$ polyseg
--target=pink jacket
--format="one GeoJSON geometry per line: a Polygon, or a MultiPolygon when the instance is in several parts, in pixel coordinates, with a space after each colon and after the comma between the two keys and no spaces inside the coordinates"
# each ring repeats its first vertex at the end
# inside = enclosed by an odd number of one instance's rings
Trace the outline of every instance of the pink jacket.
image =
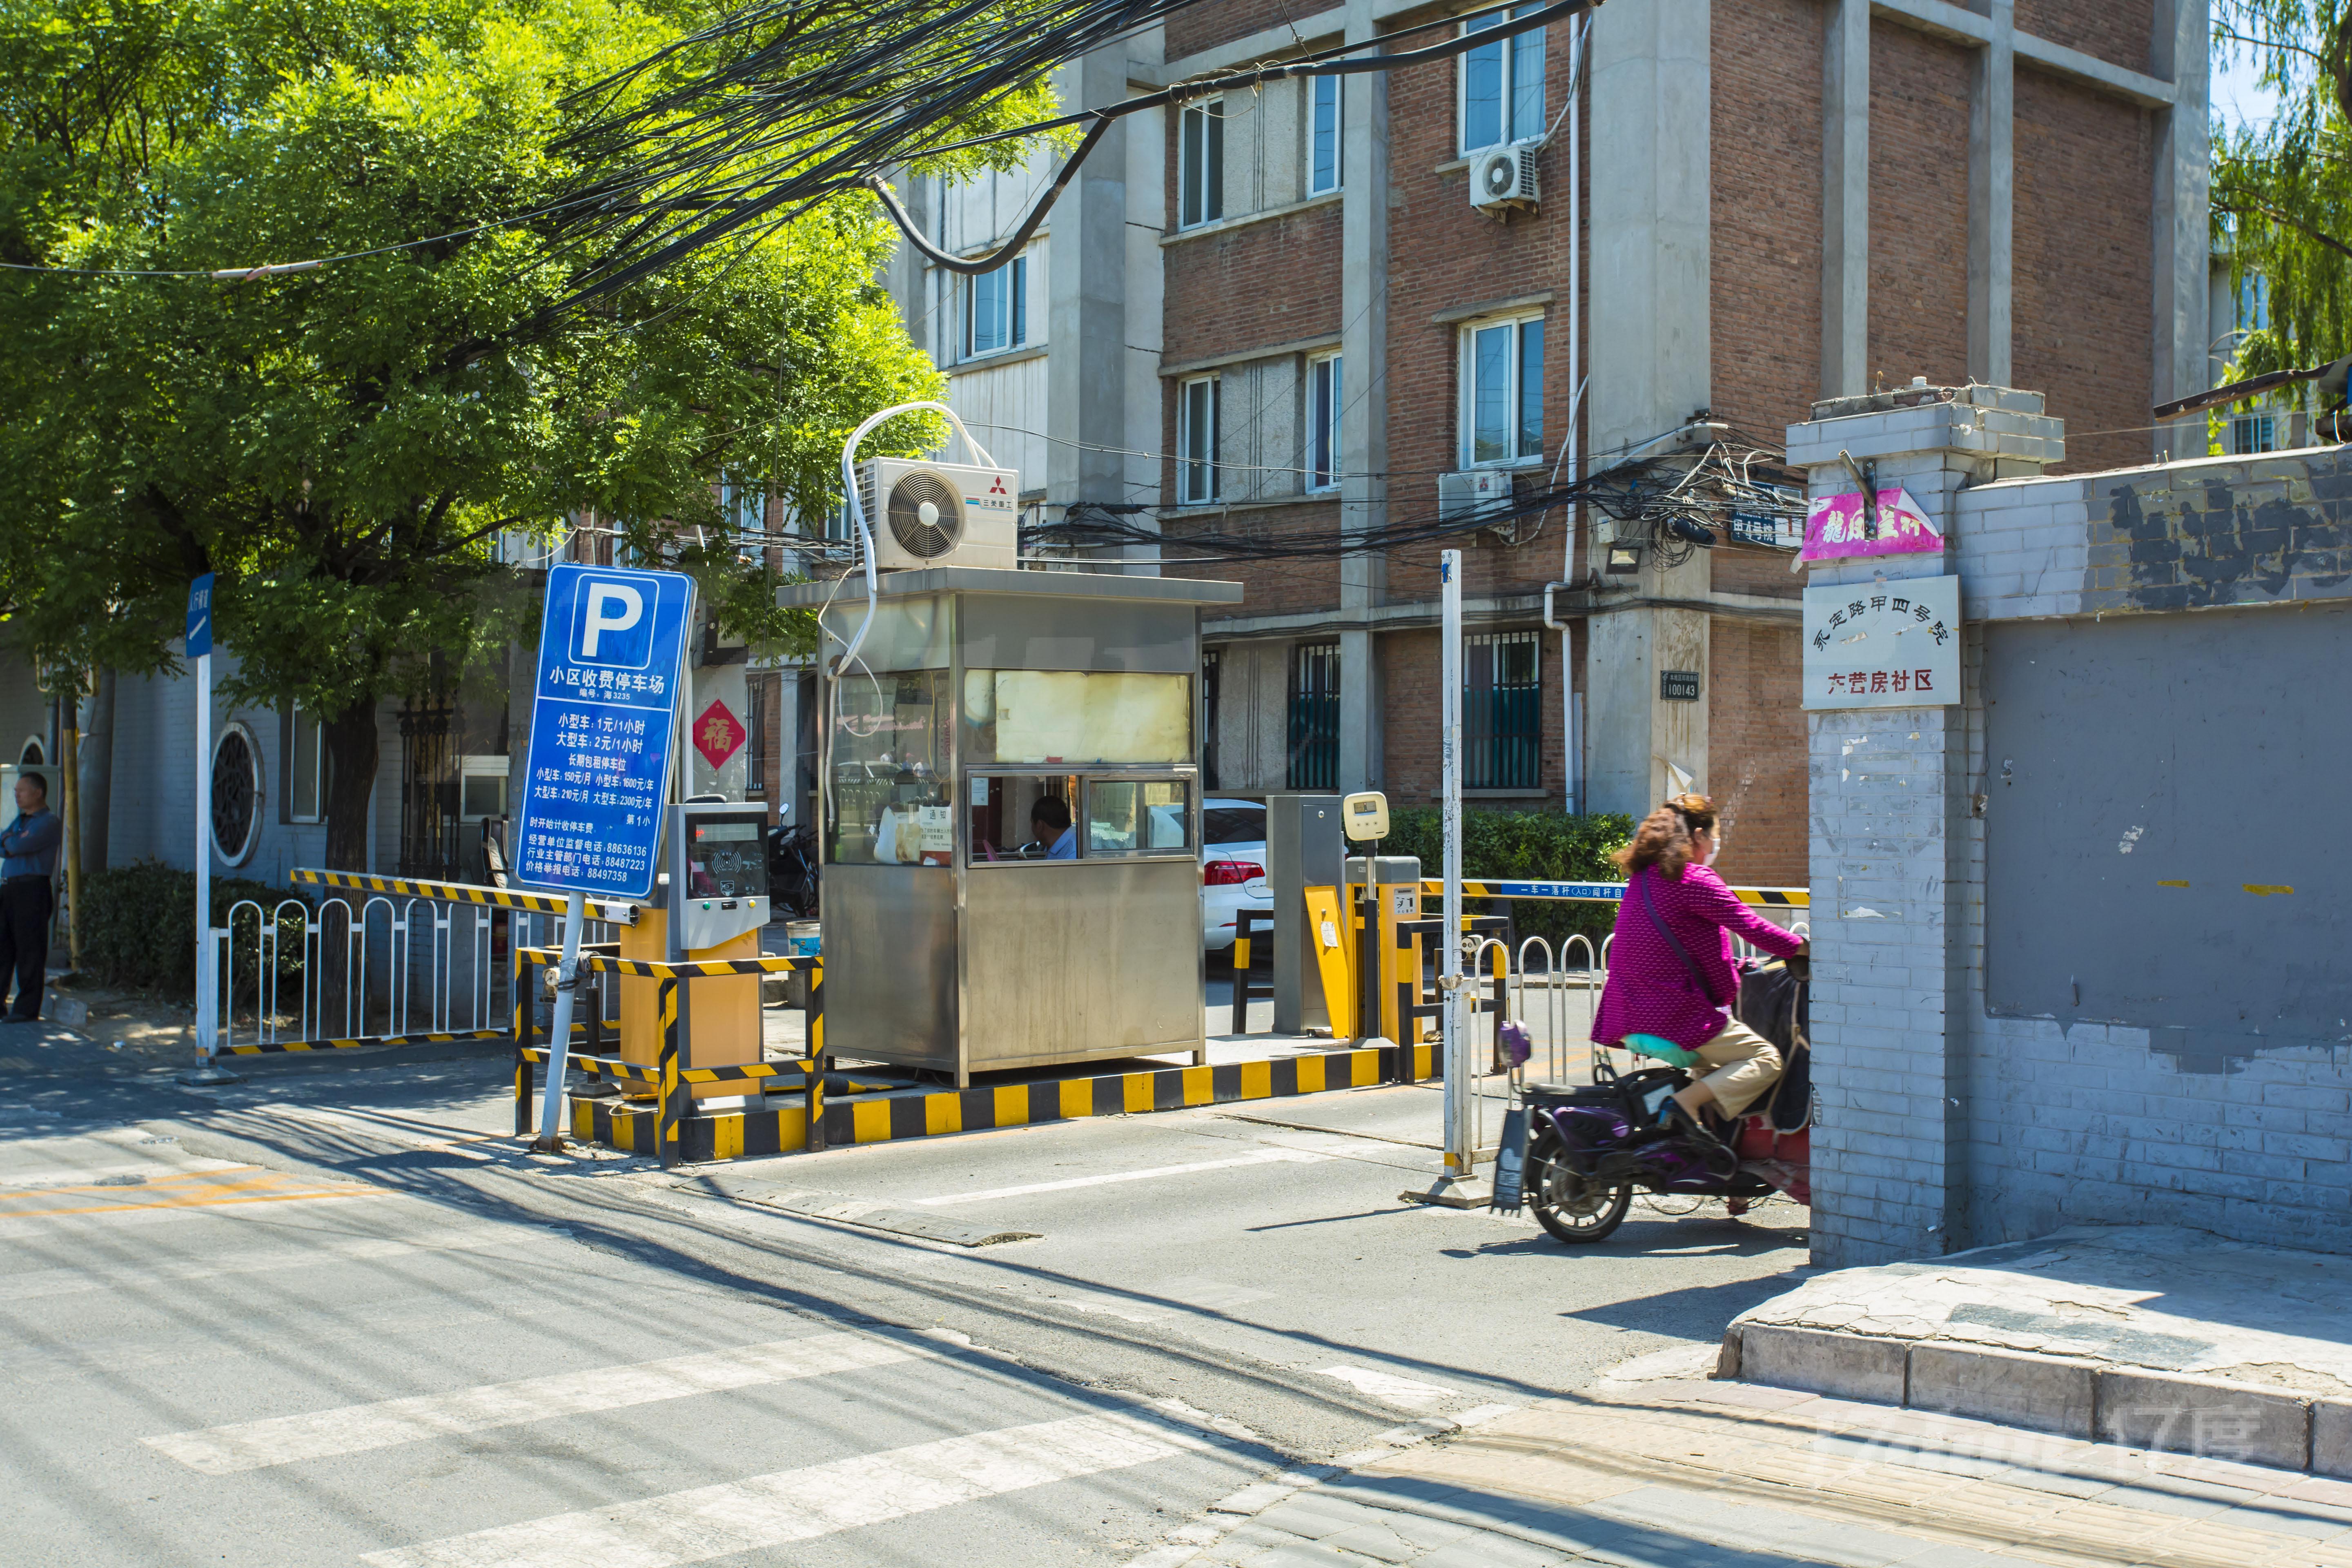
{"type": "Polygon", "coordinates": [[[1738,989],[1730,938],[1735,931],[1757,947],[1784,958],[1796,952],[1805,939],[1761,919],[1739,900],[1715,871],[1696,864],[1686,866],[1679,879],[1669,879],[1652,867],[1635,872],[1616,918],[1607,977],[1591,1037],[1611,1046],[1635,1033],[1656,1036],[1693,1050],[1723,1030],[1738,989]],[[1706,996],[1694,985],[1688,970],[1650,918],[1642,899],[1646,883],[1660,918],[1679,940],[1705,982],[1706,996]]]}

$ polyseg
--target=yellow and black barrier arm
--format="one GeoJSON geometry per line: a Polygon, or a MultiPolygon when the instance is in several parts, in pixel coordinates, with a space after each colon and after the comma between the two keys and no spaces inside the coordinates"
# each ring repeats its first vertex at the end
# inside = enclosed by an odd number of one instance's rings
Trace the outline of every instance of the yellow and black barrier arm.
{"type": "MultiPolygon", "coordinates": [[[[567,897],[456,882],[385,878],[366,874],[299,868],[288,872],[289,882],[327,889],[562,915],[568,910],[567,897]]],[[[629,902],[591,900],[588,918],[615,924],[635,925],[638,906],[629,902]]]]}

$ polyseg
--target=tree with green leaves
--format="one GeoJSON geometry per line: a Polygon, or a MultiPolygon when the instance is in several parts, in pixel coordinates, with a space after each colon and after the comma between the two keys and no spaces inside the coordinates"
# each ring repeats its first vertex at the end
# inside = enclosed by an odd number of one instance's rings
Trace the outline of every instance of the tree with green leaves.
{"type": "MultiPolygon", "coordinates": [[[[771,647],[806,647],[812,628],[773,606],[774,574],[721,522],[713,481],[750,474],[802,516],[823,516],[837,496],[840,442],[875,407],[934,395],[940,383],[873,279],[894,236],[864,195],[843,195],[783,227],[698,253],[582,307],[576,285],[598,262],[592,245],[553,239],[549,210],[580,182],[562,152],[569,94],[670,48],[670,71],[695,69],[696,6],[625,0],[1,0],[0,261],[48,269],[0,272],[0,458],[16,482],[0,500],[0,606],[17,642],[50,665],[169,673],[188,578],[213,570],[219,638],[237,658],[227,697],[320,713],[330,753],[328,861],[361,864],[381,701],[501,664],[509,643],[530,639],[536,607],[499,547],[518,532],[551,543],[582,525],[610,531],[631,557],[694,573],[723,633],[771,647]],[[309,270],[236,275],[325,257],[309,270]]],[[[971,111],[975,132],[1024,121],[1049,101],[1034,89],[1006,94],[971,111]]],[[[877,431],[868,453],[919,451],[938,432],[911,418],[877,431]]],[[[962,156],[1009,163],[1025,151],[1016,141],[962,156]]],[[[632,77],[629,91],[658,92],[658,70],[632,77]]]]}
{"type": "MultiPolygon", "coordinates": [[[[2352,352],[2352,6],[2344,0],[2216,0],[2215,58],[2250,58],[2264,86],[2277,94],[2280,112],[2267,123],[2213,127],[2212,207],[2216,254],[2229,258],[2233,290],[2259,277],[2267,291],[2268,324],[2243,330],[2223,344],[2231,381],[2326,364],[2352,352]]],[[[2299,403],[2308,396],[2308,383],[2294,383],[2272,394],[2299,403]]]]}

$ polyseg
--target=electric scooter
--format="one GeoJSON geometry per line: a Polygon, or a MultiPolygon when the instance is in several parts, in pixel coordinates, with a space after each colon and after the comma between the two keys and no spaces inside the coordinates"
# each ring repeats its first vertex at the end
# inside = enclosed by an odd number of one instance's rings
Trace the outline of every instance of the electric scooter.
{"type": "Polygon", "coordinates": [[[1775,1045],[1783,1058],[1783,1077],[1757,1106],[1732,1123],[1712,1119],[1719,1141],[1711,1145],[1664,1124],[1666,1100],[1694,1080],[1682,1068],[1659,1066],[1619,1072],[1608,1047],[1596,1047],[1590,1084],[1521,1083],[1517,1106],[1507,1118],[1496,1167],[1495,1208],[1515,1213],[1524,1203],[1549,1234],[1565,1244],[1584,1245],[1603,1241],[1625,1220],[1636,1193],[1723,1198],[1735,1217],[1777,1191],[1800,1203],[1809,1203],[1810,1055],[1808,1047],[1809,970],[1803,959],[1759,964],[1744,974],[1738,1010],[1742,1021],[1775,1045]]]}

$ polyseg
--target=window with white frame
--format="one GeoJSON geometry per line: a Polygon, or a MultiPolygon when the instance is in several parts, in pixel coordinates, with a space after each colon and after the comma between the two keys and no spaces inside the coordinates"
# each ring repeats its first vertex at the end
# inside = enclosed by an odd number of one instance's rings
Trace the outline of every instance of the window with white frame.
{"type": "Polygon", "coordinates": [[[1311,78],[1308,82],[1309,108],[1307,176],[1307,193],[1312,195],[1339,191],[1342,178],[1340,148],[1342,78],[1335,76],[1311,78]]]}
{"type": "Polygon", "coordinates": [[[1543,316],[1534,314],[1520,318],[1474,323],[1463,329],[1461,343],[1461,403],[1462,463],[1465,467],[1517,463],[1539,458],[1543,452],[1543,316]]]}
{"type": "Polygon", "coordinates": [[[1336,353],[1309,359],[1308,365],[1307,405],[1307,449],[1306,488],[1310,490],[1328,490],[1339,487],[1339,416],[1342,405],[1342,357],[1336,353]]]}
{"type": "Polygon", "coordinates": [[[971,277],[966,279],[966,300],[964,358],[978,357],[1022,346],[1027,342],[1028,286],[1026,256],[1019,256],[991,272],[971,277]]]}
{"type": "MultiPolygon", "coordinates": [[[[1544,133],[1544,28],[1534,28],[1474,47],[1462,56],[1458,74],[1460,88],[1460,152],[1465,155],[1487,147],[1536,138],[1544,133]]],[[[1465,35],[1501,26],[1510,14],[1499,12],[1465,25],[1465,35]]],[[[1523,16],[1538,7],[1521,6],[1516,14],[1523,16]]]]}
{"type": "Polygon", "coordinates": [[[283,787],[280,792],[282,821],[290,824],[313,824],[324,821],[324,783],[326,773],[323,727],[317,714],[296,704],[286,712],[282,728],[283,787]]]}
{"type": "Polygon", "coordinates": [[[756,555],[766,548],[766,490],[763,481],[755,476],[733,474],[723,477],[719,488],[719,504],[723,527],[735,542],[739,556],[756,555]]]}
{"type": "Polygon", "coordinates": [[[1221,495],[1221,477],[1217,459],[1220,431],[1220,380],[1214,375],[1185,381],[1181,387],[1179,404],[1179,453],[1178,498],[1181,504],[1202,504],[1217,500],[1221,495]]]}
{"type": "Polygon", "coordinates": [[[1179,228],[1189,228],[1223,218],[1223,180],[1224,157],[1223,107],[1222,98],[1186,107],[1181,116],[1179,158],[1179,228]]]}

